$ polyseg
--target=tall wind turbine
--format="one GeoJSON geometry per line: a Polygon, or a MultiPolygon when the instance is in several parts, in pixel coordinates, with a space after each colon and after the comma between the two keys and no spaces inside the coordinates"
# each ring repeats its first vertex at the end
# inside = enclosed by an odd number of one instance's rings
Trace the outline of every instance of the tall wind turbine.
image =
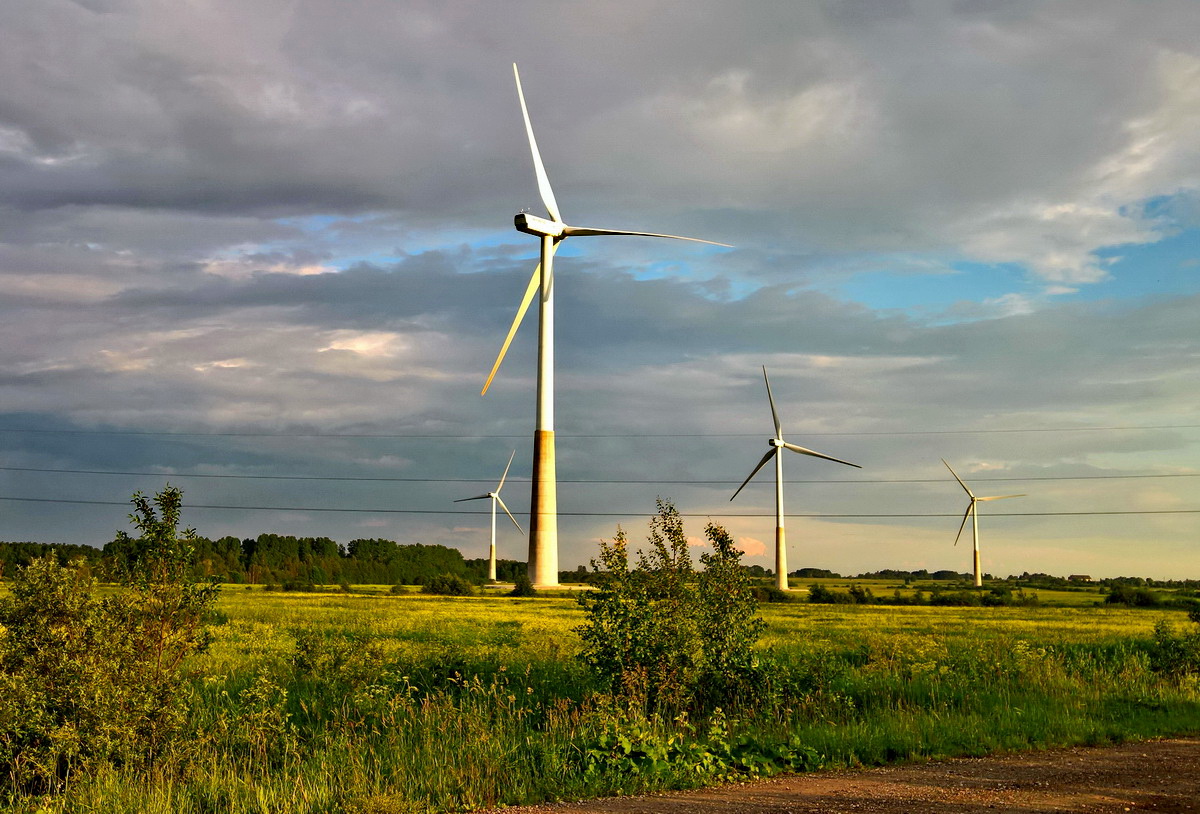
{"type": "Polygon", "coordinates": [[[954,471],[945,459],[941,459],[947,468],[969,496],[970,502],[955,540],[956,546],[969,516],[973,521],[973,534],[974,552],[973,556],[974,576],[974,584],[977,588],[982,587],[982,580],[980,564],[978,518],[978,511],[977,504],[981,502],[1027,496],[1023,494],[977,497],[954,471]]]}
{"type": "Polygon", "coordinates": [[[786,449],[798,453],[824,459],[861,469],[859,465],[848,462],[802,447],[784,441],[781,425],[773,399],[766,370],[764,365],[763,372],[776,435],[767,441],[770,449],[763,457],[730,499],[732,501],[766,463],[775,457],[776,488],[776,586],[781,590],[789,590],[787,571],[786,540],[784,524],[782,451],[786,449]]]}
{"type": "Polygon", "coordinates": [[[491,499],[491,528],[489,554],[489,568],[488,579],[494,582],[497,580],[496,559],[496,508],[498,504],[509,517],[520,533],[524,532],[505,504],[499,494],[504,484],[508,472],[515,454],[514,450],[503,473],[498,485],[494,491],[480,495],[453,501],[458,502],[487,499],[491,499]]]}
{"type": "Polygon", "coordinates": [[[554,347],[553,342],[553,257],[560,243],[569,236],[629,235],[678,239],[723,246],[729,245],[700,239],[655,233],[568,226],[562,219],[536,143],[516,64],[513,64],[514,76],[540,195],[550,220],[522,212],[515,216],[515,229],[540,239],[540,262],[534,271],[510,328],[481,393],[486,393],[533,298],[539,294],[539,318],[536,419],[533,448],[534,452],[531,490],[528,571],[531,582],[536,586],[554,586],[558,584],[557,506],[553,408],[554,347]]]}

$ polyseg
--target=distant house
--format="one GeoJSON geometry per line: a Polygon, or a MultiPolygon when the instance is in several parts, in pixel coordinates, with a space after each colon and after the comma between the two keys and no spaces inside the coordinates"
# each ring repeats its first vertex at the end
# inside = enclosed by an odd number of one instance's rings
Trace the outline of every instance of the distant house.
{"type": "Polygon", "coordinates": [[[1068,581],[1072,582],[1089,583],[1093,581],[1092,577],[1089,575],[1074,574],[1068,576],[1068,581]]]}

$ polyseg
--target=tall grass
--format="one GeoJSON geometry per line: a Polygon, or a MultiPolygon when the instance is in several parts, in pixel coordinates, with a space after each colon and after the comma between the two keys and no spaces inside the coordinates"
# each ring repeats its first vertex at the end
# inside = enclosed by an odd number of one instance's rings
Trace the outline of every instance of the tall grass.
{"type": "Polygon", "coordinates": [[[1148,652],[1154,624],[1168,612],[1101,609],[893,607],[778,605],[763,608],[769,625],[760,655],[770,670],[765,694],[700,721],[672,715],[646,717],[636,705],[606,701],[577,660],[579,613],[571,600],[268,594],[230,590],[220,599],[213,646],[191,662],[191,739],[148,775],[113,769],[76,781],[57,799],[21,801],[15,811],[276,813],[445,811],[692,785],[743,773],[768,773],[785,766],[859,765],[1200,731],[1200,690],[1194,677],[1165,677],[1150,670],[1148,652]]]}

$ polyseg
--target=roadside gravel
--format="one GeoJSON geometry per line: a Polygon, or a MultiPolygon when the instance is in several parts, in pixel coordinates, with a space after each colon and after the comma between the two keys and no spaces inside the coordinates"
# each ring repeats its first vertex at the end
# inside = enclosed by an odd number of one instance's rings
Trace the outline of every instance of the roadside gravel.
{"type": "Polygon", "coordinates": [[[1200,741],[1199,737],[1170,739],[1095,748],[1072,748],[971,759],[957,759],[872,769],[828,771],[695,791],[504,809],[505,814],[749,814],[953,814],[981,812],[1200,812],[1200,741]]]}

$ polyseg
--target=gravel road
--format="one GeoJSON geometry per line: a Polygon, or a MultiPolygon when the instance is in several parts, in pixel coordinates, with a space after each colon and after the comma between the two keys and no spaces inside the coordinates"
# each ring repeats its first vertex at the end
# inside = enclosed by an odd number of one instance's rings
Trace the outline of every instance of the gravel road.
{"type": "Polygon", "coordinates": [[[504,809],[505,814],[765,814],[956,814],[979,812],[1200,812],[1200,738],[1179,738],[1095,748],[1073,748],[972,759],[957,759],[874,769],[831,771],[777,778],[698,791],[504,809]]]}

